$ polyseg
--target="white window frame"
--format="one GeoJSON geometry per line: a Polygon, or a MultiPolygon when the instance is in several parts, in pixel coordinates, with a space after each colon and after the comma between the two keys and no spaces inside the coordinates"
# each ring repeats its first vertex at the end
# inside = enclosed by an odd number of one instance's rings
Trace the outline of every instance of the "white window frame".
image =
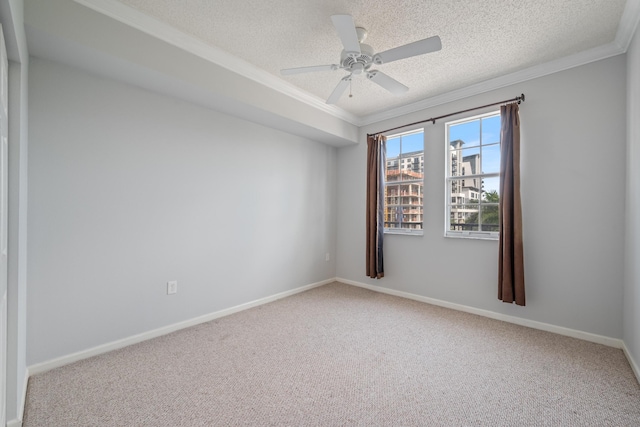
{"type": "MultiPolygon", "coordinates": [[[[444,209],[445,211],[444,222],[444,236],[451,238],[476,239],[487,240],[499,240],[499,231],[460,231],[450,230],[451,226],[450,222],[451,216],[451,182],[456,179],[461,179],[462,175],[456,176],[451,176],[451,162],[449,161],[450,141],[449,142],[450,127],[467,122],[484,119],[495,116],[500,116],[500,110],[448,122],[445,123],[445,199],[444,209]]],[[[499,171],[496,173],[484,173],[469,175],[464,175],[465,179],[478,179],[500,177],[499,171]]],[[[481,190],[478,198],[479,202],[478,207],[482,206],[482,192],[481,190]]],[[[482,139],[482,121],[480,121],[480,127],[479,134],[482,139]]],[[[483,146],[481,139],[479,147],[483,146]]],[[[478,217],[481,218],[479,208],[478,217]]],[[[480,152],[483,152],[481,147],[480,152]]]]}
{"type": "MultiPolygon", "coordinates": [[[[422,195],[423,195],[421,208],[423,217],[422,224],[420,229],[402,228],[390,228],[384,227],[384,234],[409,235],[422,236],[424,231],[424,191],[425,187],[424,182],[424,163],[421,162],[421,166],[423,167],[422,190],[422,195]]],[[[385,135],[388,139],[422,133],[423,135],[423,145],[422,150],[423,162],[424,162],[424,149],[425,145],[424,136],[425,132],[423,127],[403,131],[402,132],[385,135]]],[[[399,157],[397,164],[399,170],[403,164],[399,157]]],[[[385,191],[387,186],[386,177],[386,160],[385,163],[385,191]]],[[[409,183],[414,182],[418,182],[421,180],[417,180],[413,181],[403,181],[409,183]]],[[[403,154],[401,150],[399,154],[403,154]]],[[[392,185],[398,184],[394,182],[392,185]]],[[[386,151],[385,153],[385,159],[386,157],[386,151]]]]}

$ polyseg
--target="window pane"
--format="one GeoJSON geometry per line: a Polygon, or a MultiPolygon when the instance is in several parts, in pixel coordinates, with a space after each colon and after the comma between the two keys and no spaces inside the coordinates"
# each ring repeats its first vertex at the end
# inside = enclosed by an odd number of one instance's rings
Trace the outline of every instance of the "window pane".
{"type": "Polygon", "coordinates": [[[471,200],[478,200],[480,195],[480,190],[479,185],[481,181],[480,177],[475,179],[456,179],[450,180],[450,195],[452,198],[456,197],[456,203],[462,204],[467,203],[471,200]]]}
{"type": "Polygon", "coordinates": [[[402,153],[406,154],[419,152],[421,155],[423,150],[424,144],[424,133],[420,132],[422,133],[418,133],[402,136],[402,153]]]}
{"type": "Polygon", "coordinates": [[[468,204],[466,205],[452,205],[450,209],[450,230],[457,231],[478,231],[478,220],[479,204],[468,204]]]}
{"type": "Polygon", "coordinates": [[[482,188],[483,192],[482,196],[484,200],[491,202],[496,202],[492,199],[499,199],[499,177],[486,177],[482,179],[482,188]]]}
{"type": "Polygon", "coordinates": [[[461,165],[462,157],[462,150],[453,148],[455,146],[450,146],[449,154],[449,158],[448,171],[450,176],[462,176],[462,169],[461,165]]]}
{"type": "Polygon", "coordinates": [[[496,205],[481,205],[481,231],[498,232],[499,230],[499,207],[496,205]]]}
{"type": "Polygon", "coordinates": [[[385,220],[384,228],[394,228],[398,227],[400,217],[399,219],[398,215],[402,209],[400,205],[400,185],[386,185],[385,210],[384,214],[385,220]]]}
{"type": "Polygon", "coordinates": [[[389,206],[386,212],[385,217],[385,228],[401,228],[402,224],[402,207],[397,205],[395,206],[389,206]]]}
{"type": "Polygon", "coordinates": [[[387,164],[385,180],[387,182],[394,182],[399,180],[399,167],[398,162],[397,160],[393,160],[389,161],[388,159],[387,164]]]}
{"type": "Polygon", "coordinates": [[[499,173],[500,169],[500,145],[494,145],[484,146],[483,144],[482,151],[482,173],[499,173]]]}
{"type": "Polygon", "coordinates": [[[478,174],[482,173],[480,166],[480,148],[478,147],[468,149],[462,149],[462,158],[458,165],[462,171],[461,175],[471,175],[478,174]]]}
{"type": "Polygon", "coordinates": [[[449,127],[449,139],[450,143],[458,140],[463,141],[466,147],[476,146],[479,144],[480,134],[480,120],[475,120],[454,125],[449,127]]]}
{"type": "Polygon", "coordinates": [[[500,139],[501,123],[500,115],[495,116],[482,119],[482,144],[498,143],[500,139]]]}
{"type": "Polygon", "coordinates": [[[401,160],[402,173],[400,173],[400,180],[404,181],[409,180],[419,180],[423,179],[424,159],[423,152],[414,152],[407,154],[402,154],[402,162],[401,160]]]}
{"type": "Polygon", "coordinates": [[[401,138],[397,137],[395,138],[391,138],[387,139],[386,144],[386,154],[387,160],[390,160],[391,158],[398,157],[400,153],[400,139],[401,138]]]}
{"type": "Polygon", "coordinates": [[[422,229],[423,211],[422,205],[416,205],[412,206],[404,206],[403,209],[402,228],[418,229],[422,229]]]}
{"type": "Polygon", "coordinates": [[[387,139],[386,148],[386,171],[385,178],[386,182],[391,182],[399,180],[399,171],[401,167],[400,155],[400,139],[398,138],[387,139]]]}
{"type": "Polygon", "coordinates": [[[386,198],[385,202],[390,205],[395,205],[399,204],[400,186],[398,185],[387,185],[386,188],[386,198]]]}

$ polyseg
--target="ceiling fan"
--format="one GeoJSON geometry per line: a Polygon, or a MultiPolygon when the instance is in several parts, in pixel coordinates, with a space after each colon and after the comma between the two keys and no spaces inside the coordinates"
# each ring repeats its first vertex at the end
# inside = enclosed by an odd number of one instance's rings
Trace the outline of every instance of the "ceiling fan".
{"type": "Polygon", "coordinates": [[[321,71],[332,71],[340,69],[347,71],[348,75],[342,78],[327,100],[326,104],[335,104],[349,85],[354,76],[364,74],[367,78],[393,94],[398,95],[407,91],[408,87],[387,75],[375,69],[370,69],[374,64],[379,65],[440,50],[442,47],[440,38],[435,36],[387,50],[380,53],[374,53],[373,48],[363,43],[367,35],[367,29],[355,26],[352,16],[348,15],[333,15],[331,18],[344,47],[341,53],[339,64],[312,66],[282,69],[280,74],[287,75],[321,71]]]}

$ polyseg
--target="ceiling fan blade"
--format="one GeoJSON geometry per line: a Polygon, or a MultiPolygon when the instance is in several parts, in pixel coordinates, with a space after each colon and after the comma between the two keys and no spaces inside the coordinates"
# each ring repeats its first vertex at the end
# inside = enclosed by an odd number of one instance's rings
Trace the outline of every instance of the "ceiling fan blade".
{"type": "Polygon", "coordinates": [[[367,73],[367,78],[395,95],[399,95],[408,91],[408,87],[402,84],[396,80],[381,72],[377,70],[372,70],[367,73]]]}
{"type": "Polygon", "coordinates": [[[332,15],[331,18],[346,52],[353,52],[359,54],[361,53],[360,46],[356,29],[352,16],[348,15],[332,15]]]}
{"type": "Polygon", "coordinates": [[[338,84],[333,91],[325,103],[329,104],[335,104],[339,99],[342,95],[348,86],[351,79],[351,75],[350,75],[343,78],[338,84]]]}
{"type": "Polygon", "coordinates": [[[442,48],[441,40],[437,35],[429,38],[421,40],[401,46],[376,54],[373,59],[374,63],[379,64],[387,63],[402,59],[437,51],[442,48]]]}
{"type": "Polygon", "coordinates": [[[311,66],[291,68],[287,69],[283,69],[280,71],[282,75],[289,75],[305,73],[309,72],[326,71],[331,71],[335,70],[339,67],[334,64],[330,65],[311,66]]]}

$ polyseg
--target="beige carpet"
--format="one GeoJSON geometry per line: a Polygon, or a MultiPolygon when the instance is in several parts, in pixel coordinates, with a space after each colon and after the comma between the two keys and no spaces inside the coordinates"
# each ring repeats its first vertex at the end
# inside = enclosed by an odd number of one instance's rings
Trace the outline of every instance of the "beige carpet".
{"type": "Polygon", "coordinates": [[[335,283],[304,293],[32,377],[29,382],[24,426],[233,426],[238,425],[293,426],[640,426],[640,388],[621,350],[335,283]]]}

